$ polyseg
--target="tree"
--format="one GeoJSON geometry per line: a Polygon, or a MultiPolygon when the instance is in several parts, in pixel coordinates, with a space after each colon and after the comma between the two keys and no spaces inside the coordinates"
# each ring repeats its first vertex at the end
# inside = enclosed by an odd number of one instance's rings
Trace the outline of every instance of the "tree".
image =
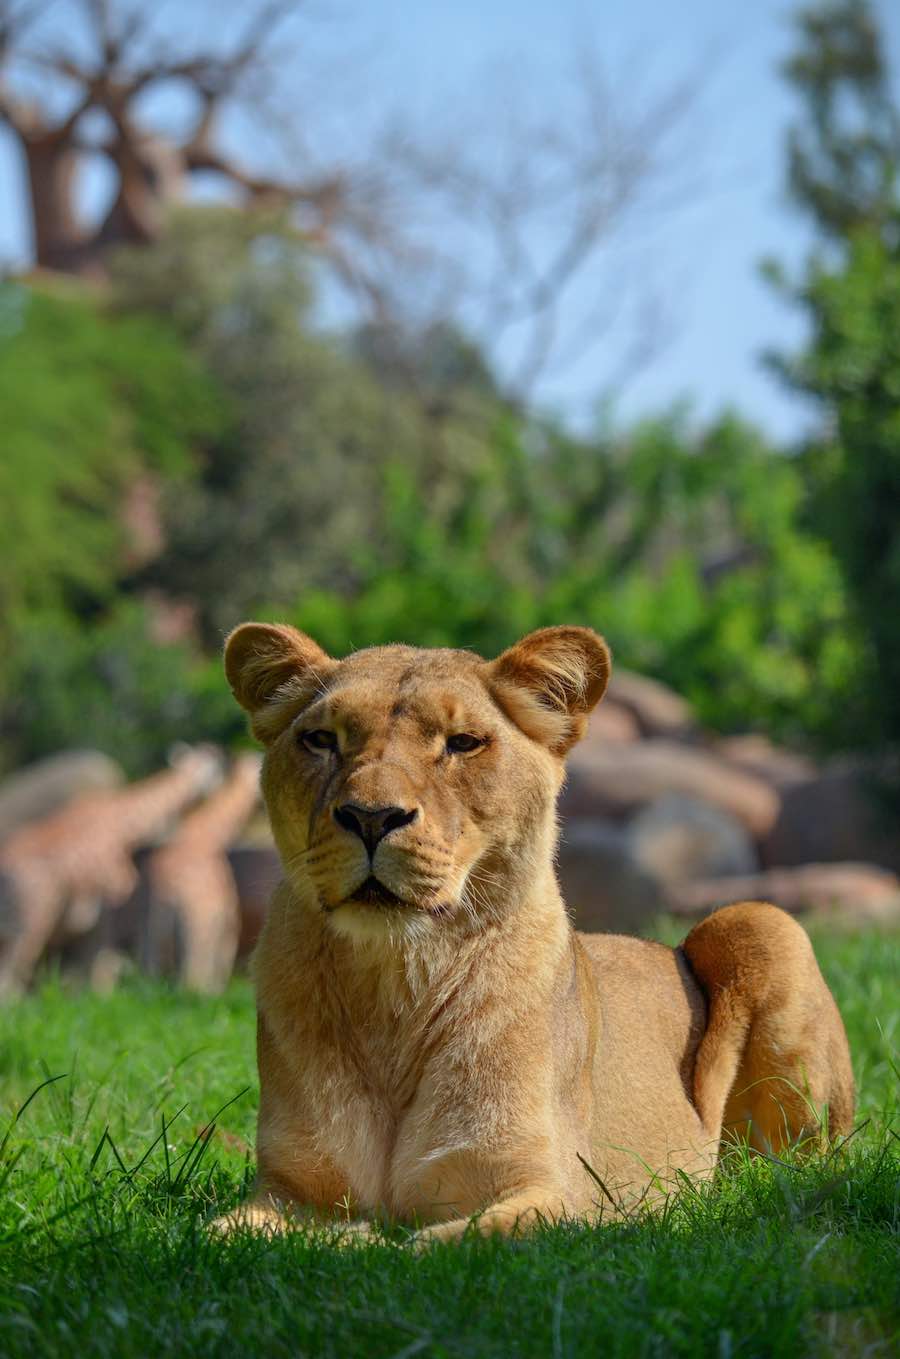
{"type": "Polygon", "coordinates": [[[128,527],[128,494],[143,482],[184,484],[204,444],[213,442],[223,427],[223,397],[188,349],[163,321],[146,316],[114,315],[80,290],[39,289],[0,283],[0,406],[3,412],[3,455],[0,459],[0,534],[5,545],[0,566],[0,638],[7,653],[9,628],[37,609],[62,608],[85,617],[108,603],[143,550],[128,527]]]}
{"type": "Polygon", "coordinates": [[[504,112],[472,111],[471,123],[448,137],[445,124],[424,130],[394,116],[388,126],[357,130],[355,151],[338,157],[317,147],[314,109],[301,130],[284,114],[277,97],[282,72],[290,73],[290,90],[303,89],[304,75],[285,36],[297,11],[295,0],[246,0],[236,26],[228,20],[200,41],[175,43],[165,30],[165,1],[153,6],[138,0],[67,0],[65,24],[54,24],[54,0],[0,0],[0,115],[23,155],[37,266],[81,274],[104,275],[113,247],[160,241],[174,206],[186,199],[198,174],[216,174],[243,208],[284,208],[331,279],[347,289],[363,320],[399,337],[394,356],[415,354],[417,337],[449,321],[492,352],[503,335],[510,355],[503,383],[511,395],[526,396],[552,361],[582,353],[606,333],[614,312],[621,353],[622,270],[612,283],[600,268],[604,246],[639,213],[668,213],[675,197],[670,170],[696,93],[696,73],[639,101],[604,80],[599,59],[586,42],[552,109],[536,115],[514,111],[515,99],[506,98],[504,112]],[[274,171],[246,163],[228,149],[222,128],[225,113],[240,105],[262,132],[278,131],[281,149],[274,171]],[[113,172],[113,200],[97,221],[85,221],[80,193],[81,170],[93,157],[113,172]],[[194,108],[178,137],[146,114],[147,96],[170,86],[178,88],[194,108]]]}
{"type": "Polygon", "coordinates": [[[4,545],[0,570],[0,769],[69,745],[93,741],[137,772],[146,772],[194,722],[213,734],[222,734],[222,706],[211,691],[209,671],[188,646],[161,646],[152,612],[128,597],[129,585],[161,547],[156,502],[164,486],[186,492],[204,449],[219,442],[227,425],[227,401],[197,359],[161,317],[115,314],[81,286],[0,284],[0,408],[4,413],[0,466],[0,532],[4,545]]]}
{"type": "Polygon", "coordinates": [[[784,456],[751,427],[730,414],[699,431],[677,410],[629,428],[578,440],[550,423],[520,422],[513,413],[499,414],[478,464],[460,476],[462,493],[449,517],[437,515],[426,488],[414,485],[402,467],[390,467],[379,550],[360,560],[359,580],[350,592],[323,587],[304,591],[292,607],[269,610],[272,617],[289,617],[335,653],[400,639],[424,645],[470,646],[493,655],[530,629],[567,619],[592,624],[610,640],[617,663],[664,677],[690,698],[702,720],[727,731],[762,726],[775,737],[827,746],[835,737],[835,719],[857,671],[857,635],[848,625],[846,595],[829,548],[802,526],[803,481],[797,461],[784,456]]]}
{"type": "Polygon", "coordinates": [[[802,354],[777,364],[789,382],[818,401],[823,418],[821,435],[811,440],[802,457],[812,496],[811,513],[818,530],[834,548],[871,654],[862,703],[852,704],[847,737],[879,743],[900,741],[900,516],[900,117],[877,23],[867,0],[840,0],[802,10],[797,18],[797,46],[784,71],[803,103],[803,121],[792,131],[788,145],[789,188],[794,202],[811,218],[823,247],[809,259],[804,278],[788,292],[807,315],[811,336],[802,354]]]}
{"type": "Polygon", "coordinates": [[[120,253],[112,264],[112,298],[123,315],[141,315],[172,328],[227,400],[222,403],[228,420],[198,456],[197,475],[189,484],[172,485],[164,502],[166,547],[132,583],[196,603],[203,636],[212,646],[252,608],[291,601],[303,592],[329,585],[347,593],[359,579],[363,560],[390,547],[383,540],[385,483],[388,466],[402,463],[416,486],[425,487],[438,518],[446,519],[461,492],[460,469],[485,457],[484,424],[499,404],[491,389],[472,384],[461,410],[437,422],[409,392],[379,381],[351,343],[342,343],[316,332],[309,319],[312,297],[308,252],[278,217],[265,221],[219,208],[191,209],[174,217],[168,235],[152,247],[120,253]]]}
{"type": "Polygon", "coordinates": [[[804,122],[789,129],[787,141],[787,181],[792,200],[812,216],[819,233],[841,244],[860,228],[891,233],[896,229],[900,164],[900,122],[878,25],[868,0],[830,0],[801,10],[796,17],[797,47],[784,66],[784,74],[804,104],[804,122]]]}
{"type": "Polygon", "coordinates": [[[280,21],[293,6],[281,0],[248,5],[248,16],[238,40],[225,50],[205,48],[183,55],[157,34],[153,7],[105,0],[76,0],[88,48],[68,29],[65,43],[37,23],[51,10],[50,0],[2,0],[0,22],[0,115],[17,139],[26,163],[36,265],[67,272],[97,273],[110,246],[155,241],[164,229],[168,208],[183,195],[186,180],[201,172],[219,173],[251,203],[280,201],[302,206],[309,215],[309,230],[322,232],[335,212],[342,186],[335,175],[292,182],[254,173],[217,146],[216,134],[223,107],[247,91],[248,82],[261,71],[280,21]],[[195,115],[181,139],[166,136],[146,124],[137,106],[154,88],[174,83],[186,86],[195,95],[195,115]],[[78,171],[86,157],[101,155],[114,167],[117,188],[102,220],[86,225],[79,212],[78,171]],[[22,92],[23,72],[39,72],[51,83],[22,92]],[[88,117],[100,113],[106,131],[92,136],[88,117]],[[63,113],[54,114],[58,86],[69,91],[63,113]],[[32,31],[37,30],[36,46],[28,46],[32,31]]]}

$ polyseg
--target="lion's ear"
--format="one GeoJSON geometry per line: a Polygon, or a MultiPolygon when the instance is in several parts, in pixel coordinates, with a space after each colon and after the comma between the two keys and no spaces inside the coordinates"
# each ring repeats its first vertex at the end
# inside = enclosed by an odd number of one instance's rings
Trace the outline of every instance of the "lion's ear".
{"type": "Polygon", "coordinates": [[[529,736],[545,745],[556,754],[564,755],[583,735],[588,715],[603,696],[609,679],[611,664],[610,652],[603,638],[588,628],[568,626],[541,629],[528,635],[489,665],[489,684],[497,700],[512,720],[529,736]]]}
{"type": "Polygon", "coordinates": [[[338,665],[312,639],[289,625],[247,622],[235,628],[225,640],[224,663],[227,679],[238,702],[250,714],[253,733],[264,742],[277,736],[322,685],[324,678],[338,665]]]}

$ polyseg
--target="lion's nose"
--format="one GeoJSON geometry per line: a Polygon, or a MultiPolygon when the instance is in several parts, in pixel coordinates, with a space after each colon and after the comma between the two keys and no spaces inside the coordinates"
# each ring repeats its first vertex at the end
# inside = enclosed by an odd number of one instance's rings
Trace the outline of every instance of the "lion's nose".
{"type": "Polygon", "coordinates": [[[374,855],[378,843],[391,832],[411,824],[418,816],[418,808],[406,809],[398,806],[368,807],[353,803],[347,803],[334,809],[334,817],[338,824],[360,838],[366,846],[370,856],[374,855]]]}

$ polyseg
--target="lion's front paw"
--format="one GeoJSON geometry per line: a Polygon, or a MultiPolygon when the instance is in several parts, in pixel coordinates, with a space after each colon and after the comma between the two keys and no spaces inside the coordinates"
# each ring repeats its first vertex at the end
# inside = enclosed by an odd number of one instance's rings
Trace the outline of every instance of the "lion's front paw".
{"type": "Polygon", "coordinates": [[[424,1252],[434,1244],[459,1241],[471,1226],[471,1220],[463,1218],[431,1225],[421,1229],[414,1234],[411,1243],[414,1250],[418,1253],[424,1252]]]}
{"type": "Polygon", "coordinates": [[[298,1225],[273,1205],[251,1203],[240,1206],[229,1213],[219,1216],[210,1222],[207,1229],[214,1234],[224,1237],[240,1232],[250,1232],[271,1236],[282,1234],[298,1225]]]}

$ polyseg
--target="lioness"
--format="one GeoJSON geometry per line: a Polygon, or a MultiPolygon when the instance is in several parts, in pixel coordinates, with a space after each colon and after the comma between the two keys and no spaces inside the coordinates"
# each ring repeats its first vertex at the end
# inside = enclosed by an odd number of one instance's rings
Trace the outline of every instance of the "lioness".
{"type": "Polygon", "coordinates": [[[255,958],[261,1098],[258,1132],[259,1185],[251,1202],[231,1220],[277,1229],[288,1220],[385,1216],[423,1226],[419,1240],[456,1238],[474,1218],[480,1232],[507,1231],[544,1219],[598,1216],[667,1189],[679,1171],[709,1177],[723,1129],[744,1129],[755,1146],[775,1148],[815,1130],[827,1105],[831,1133],[849,1131],[854,1086],[843,1025],[801,927],[772,906],[748,903],[718,912],[694,929],[680,950],[624,937],[576,934],[567,917],[555,878],[556,806],[566,756],[607,685],[611,659],[603,639],[586,628],[556,626],[533,633],[490,663],[466,651],[385,646],[333,660],[310,638],[288,626],[245,623],[229,636],[224,657],[229,681],[266,750],[262,785],[284,870],[255,958]]]}

